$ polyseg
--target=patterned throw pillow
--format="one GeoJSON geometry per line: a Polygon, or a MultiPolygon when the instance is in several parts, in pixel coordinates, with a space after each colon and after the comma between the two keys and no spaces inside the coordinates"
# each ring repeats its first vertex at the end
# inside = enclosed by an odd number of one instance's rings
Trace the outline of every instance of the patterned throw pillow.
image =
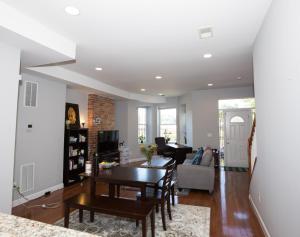
{"type": "Polygon", "coordinates": [[[211,149],[210,148],[206,148],[208,149],[204,149],[206,150],[204,151],[202,159],[200,163],[201,166],[210,166],[211,162],[213,158],[213,154],[211,149]]]}
{"type": "Polygon", "coordinates": [[[204,152],[202,147],[200,148],[199,148],[192,161],[192,165],[200,165],[203,153],[204,152]]]}

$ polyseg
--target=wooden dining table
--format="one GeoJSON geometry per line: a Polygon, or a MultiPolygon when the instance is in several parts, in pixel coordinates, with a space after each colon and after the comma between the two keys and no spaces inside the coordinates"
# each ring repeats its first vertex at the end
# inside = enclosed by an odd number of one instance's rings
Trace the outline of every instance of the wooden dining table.
{"type": "Polygon", "coordinates": [[[98,174],[94,175],[83,174],[81,175],[90,178],[90,195],[95,198],[96,192],[96,182],[103,182],[109,184],[109,196],[113,198],[115,195],[116,186],[127,186],[140,188],[141,192],[141,199],[146,199],[146,186],[150,184],[157,188],[160,181],[165,175],[165,169],[154,169],[135,167],[127,167],[117,166],[110,169],[99,170],[98,174]]]}

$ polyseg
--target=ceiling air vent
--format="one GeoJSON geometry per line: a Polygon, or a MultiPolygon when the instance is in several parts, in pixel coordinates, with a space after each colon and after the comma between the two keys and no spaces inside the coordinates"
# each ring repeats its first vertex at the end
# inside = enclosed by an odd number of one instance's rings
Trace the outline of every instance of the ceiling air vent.
{"type": "Polygon", "coordinates": [[[199,31],[200,39],[205,39],[214,37],[213,36],[213,32],[212,27],[203,27],[202,29],[201,27],[199,31]]]}
{"type": "Polygon", "coordinates": [[[25,84],[24,102],[25,107],[37,107],[37,100],[38,84],[35,82],[26,81],[25,84]]]}

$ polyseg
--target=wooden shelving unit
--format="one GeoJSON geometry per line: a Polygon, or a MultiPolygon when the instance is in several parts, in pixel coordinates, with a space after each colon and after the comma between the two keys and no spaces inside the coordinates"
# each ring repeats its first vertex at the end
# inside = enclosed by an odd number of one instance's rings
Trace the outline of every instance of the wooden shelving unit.
{"type": "Polygon", "coordinates": [[[80,129],[73,128],[65,129],[64,146],[64,168],[63,181],[65,186],[67,186],[82,180],[82,177],[79,176],[79,174],[84,172],[85,168],[85,164],[88,159],[88,128],[78,128],[80,129]]]}

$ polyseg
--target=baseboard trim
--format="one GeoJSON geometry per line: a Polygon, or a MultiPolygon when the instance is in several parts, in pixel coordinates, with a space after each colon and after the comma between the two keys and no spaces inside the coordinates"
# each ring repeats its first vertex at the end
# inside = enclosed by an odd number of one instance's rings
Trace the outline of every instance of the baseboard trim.
{"type": "Polygon", "coordinates": [[[260,225],[263,231],[265,236],[267,237],[271,237],[271,236],[261,216],[252,198],[250,194],[249,195],[249,199],[252,209],[253,209],[255,214],[258,219],[260,225]]]}
{"type": "Polygon", "coordinates": [[[146,158],[142,157],[143,158],[130,159],[129,162],[130,163],[142,161],[146,161],[146,158]]]}
{"type": "MultiPolygon", "coordinates": [[[[42,196],[48,191],[53,192],[60,189],[64,188],[64,187],[63,183],[56,185],[40,191],[36,193],[28,195],[29,196],[25,196],[27,199],[32,200],[38,198],[42,196]]],[[[19,198],[19,199],[13,201],[13,207],[15,207],[19,205],[23,204],[27,202],[28,201],[23,198],[19,198]]]]}

